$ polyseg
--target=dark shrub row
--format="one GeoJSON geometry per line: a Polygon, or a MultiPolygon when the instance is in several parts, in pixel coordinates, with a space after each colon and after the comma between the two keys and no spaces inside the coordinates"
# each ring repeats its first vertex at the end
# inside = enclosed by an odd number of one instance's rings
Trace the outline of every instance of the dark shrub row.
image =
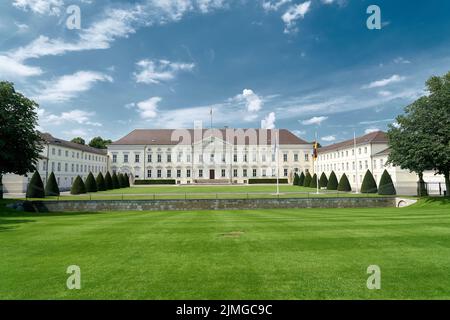
{"type": "MultiPolygon", "coordinates": [[[[275,184],[277,183],[277,179],[275,178],[256,178],[254,179],[252,178],[248,180],[248,184],[275,184]]],[[[278,180],[280,184],[287,184],[289,183],[288,179],[284,178],[279,178],[278,180]]]]}
{"type": "Polygon", "coordinates": [[[83,183],[81,176],[77,176],[72,186],[71,194],[75,195],[87,193],[93,193],[99,191],[103,191],[115,189],[126,188],[130,187],[129,178],[127,173],[124,174],[120,173],[118,175],[114,172],[112,176],[108,171],[105,176],[100,172],[96,179],[91,172],[83,183]]]}
{"type": "Polygon", "coordinates": [[[134,184],[137,185],[174,185],[176,184],[176,180],[172,179],[152,179],[148,180],[135,180],[134,184]]]}

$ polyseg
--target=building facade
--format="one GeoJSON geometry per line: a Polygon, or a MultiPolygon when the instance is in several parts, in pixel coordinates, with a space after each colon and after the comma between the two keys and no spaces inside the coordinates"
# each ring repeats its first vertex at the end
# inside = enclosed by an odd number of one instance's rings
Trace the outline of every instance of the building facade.
{"type": "Polygon", "coordinates": [[[165,179],[173,179],[178,184],[211,183],[248,183],[249,179],[277,177],[277,167],[279,177],[292,180],[294,172],[312,170],[312,144],[299,138],[287,130],[239,129],[179,129],[157,129],[155,130],[136,130],[108,146],[108,153],[111,171],[121,173],[127,173],[136,180],[165,179]]]}
{"type": "MultiPolygon", "coordinates": [[[[101,171],[104,175],[108,170],[108,158],[106,150],[97,149],[84,145],[82,145],[56,138],[46,132],[40,135],[43,138],[44,144],[36,167],[45,185],[48,178],[53,171],[61,191],[70,190],[72,183],[79,174],[84,180],[91,171],[95,176],[101,171]]],[[[6,174],[3,178],[3,187],[5,193],[25,193],[32,174],[27,174],[26,176],[22,176],[11,174],[6,174]]]]}
{"type": "MultiPolygon", "coordinates": [[[[384,170],[388,171],[399,194],[408,195],[415,195],[417,191],[417,187],[418,175],[407,170],[387,164],[389,153],[388,139],[386,133],[381,131],[377,131],[366,135],[331,145],[319,148],[318,155],[317,169],[320,177],[323,171],[329,178],[330,173],[334,171],[338,179],[345,173],[348,178],[353,190],[360,189],[366,171],[370,170],[374,177],[378,186],[384,170]]],[[[439,193],[439,187],[445,187],[444,178],[442,175],[437,175],[431,171],[424,172],[424,179],[429,185],[430,192],[435,193],[439,193]]]]}

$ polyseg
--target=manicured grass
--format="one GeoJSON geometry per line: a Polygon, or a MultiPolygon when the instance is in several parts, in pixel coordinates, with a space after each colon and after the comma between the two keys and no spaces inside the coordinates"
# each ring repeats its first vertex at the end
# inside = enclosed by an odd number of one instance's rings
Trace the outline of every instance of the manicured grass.
{"type": "Polygon", "coordinates": [[[450,200],[427,200],[409,208],[357,209],[316,209],[280,210],[177,212],[122,212],[83,214],[34,214],[18,213],[4,208],[0,208],[0,299],[119,299],[336,299],[375,299],[390,298],[411,299],[450,298],[450,200]],[[81,266],[82,289],[78,291],[66,290],[66,268],[70,265],[81,266]],[[369,265],[378,265],[381,269],[382,289],[373,291],[366,288],[366,270],[369,265]]]}

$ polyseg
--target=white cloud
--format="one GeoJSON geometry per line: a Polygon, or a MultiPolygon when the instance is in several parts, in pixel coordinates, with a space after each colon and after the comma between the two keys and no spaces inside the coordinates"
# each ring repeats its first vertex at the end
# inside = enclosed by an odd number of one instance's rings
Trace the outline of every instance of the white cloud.
{"type": "Polygon", "coordinates": [[[294,130],[292,131],[296,136],[301,137],[305,135],[306,135],[306,131],[302,130],[294,130]]]}
{"type": "Polygon", "coordinates": [[[396,64],[409,64],[412,62],[408,60],[407,60],[402,57],[398,57],[396,58],[392,61],[396,64]]]}
{"type": "Polygon", "coordinates": [[[365,134],[368,134],[379,131],[381,130],[378,128],[369,128],[365,130],[365,134]]]}
{"type": "Polygon", "coordinates": [[[137,83],[153,84],[157,84],[163,81],[169,81],[174,79],[179,72],[191,72],[194,68],[196,64],[190,63],[185,63],[171,62],[167,60],[149,60],[145,59],[140,61],[136,64],[140,70],[137,73],[133,73],[137,83]]]}
{"type": "Polygon", "coordinates": [[[393,83],[397,83],[405,80],[406,79],[405,77],[395,74],[390,77],[385,79],[375,81],[370,83],[370,84],[363,86],[363,89],[368,89],[373,88],[384,87],[393,83]]]}
{"type": "Polygon", "coordinates": [[[162,98],[158,97],[152,97],[144,101],[142,101],[136,104],[139,113],[141,118],[144,119],[151,119],[156,118],[158,110],[158,105],[162,100],[162,98]]]}
{"type": "Polygon", "coordinates": [[[65,4],[63,0],[13,0],[13,6],[25,11],[31,11],[42,15],[46,14],[47,15],[60,15],[61,11],[61,7],[65,4]]]}
{"type": "Polygon", "coordinates": [[[331,136],[326,136],[321,138],[321,140],[327,142],[331,142],[336,140],[336,137],[333,135],[329,135],[331,136]]]}
{"type": "Polygon", "coordinates": [[[276,11],[282,6],[286,4],[291,2],[293,0],[279,0],[277,1],[263,1],[262,6],[265,11],[276,11]]]}
{"type": "Polygon", "coordinates": [[[249,89],[244,89],[242,93],[242,94],[237,95],[235,98],[236,101],[245,101],[247,111],[252,113],[261,110],[261,109],[263,105],[263,100],[256,94],[255,94],[253,90],[249,89]]]}
{"type": "Polygon", "coordinates": [[[387,90],[382,90],[378,92],[379,95],[383,97],[387,97],[392,95],[392,92],[387,90]]]}
{"type": "Polygon", "coordinates": [[[91,118],[95,116],[95,112],[90,112],[82,110],[77,109],[65,112],[63,112],[59,115],[49,113],[44,109],[39,109],[38,113],[39,121],[40,125],[44,124],[49,125],[61,125],[69,123],[74,123],[93,126],[101,128],[102,124],[98,122],[92,122],[91,118]]]}
{"type": "Polygon", "coordinates": [[[70,75],[65,75],[55,80],[43,82],[44,88],[39,90],[40,93],[34,98],[40,102],[62,102],[67,101],[75,97],[79,93],[90,90],[93,85],[97,82],[111,82],[114,80],[109,76],[102,73],[90,71],[79,71],[70,75]]]}
{"type": "Polygon", "coordinates": [[[261,128],[264,129],[275,129],[275,126],[276,116],[274,112],[270,112],[261,122],[261,128]]]}
{"type": "Polygon", "coordinates": [[[34,67],[26,65],[25,64],[15,60],[8,56],[0,55],[0,78],[13,79],[40,75],[44,72],[38,67],[34,67]]]}
{"type": "Polygon", "coordinates": [[[301,122],[304,125],[319,125],[324,121],[328,119],[329,118],[325,116],[321,116],[319,117],[312,117],[311,119],[305,120],[301,122]]]}
{"type": "Polygon", "coordinates": [[[322,0],[322,3],[326,4],[330,4],[334,3],[335,0],[322,0]]]}
{"type": "Polygon", "coordinates": [[[304,18],[305,14],[309,11],[311,3],[311,1],[307,1],[296,5],[290,6],[288,10],[282,15],[282,19],[285,24],[285,28],[284,32],[286,33],[290,33],[295,32],[299,29],[296,28],[296,21],[301,18],[304,18]]]}

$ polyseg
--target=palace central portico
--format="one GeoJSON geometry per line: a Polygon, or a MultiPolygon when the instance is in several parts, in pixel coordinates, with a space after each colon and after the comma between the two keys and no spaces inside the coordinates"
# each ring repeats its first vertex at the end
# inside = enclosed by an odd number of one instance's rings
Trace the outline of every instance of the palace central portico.
{"type": "Polygon", "coordinates": [[[284,129],[275,130],[257,129],[144,129],[134,131],[108,146],[108,152],[111,171],[127,173],[136,179],[142,180],[151,179],[175,179],[177,184],[208,183],[247,183],[249,178],[269,178],[277,176],[277,167],[279,177],[292,179],[294,171],[312,171],[312,144],[299,138],[289,131],[284,129]]]}

